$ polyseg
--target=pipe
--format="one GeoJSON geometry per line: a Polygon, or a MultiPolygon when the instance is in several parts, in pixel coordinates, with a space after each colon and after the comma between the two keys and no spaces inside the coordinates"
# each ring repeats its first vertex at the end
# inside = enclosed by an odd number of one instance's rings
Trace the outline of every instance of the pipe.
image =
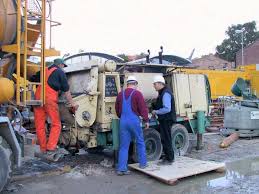
{"type": "Polygon", "coordinates": [[[197,131],[198,129],[197,134],[197,150],[201,150],[202,148],[203,140],[202,142],[203,136],[202,134],[205,132],[205,112],[203,111],[197,111],[197,131]]]}
{"type": "Polygon", "coordinates": [[[230,146],[231,144],[238,140],[239,137],[239,133],[235,133],[237,132],[233,133],[222,141],[220,144],[220,148],[226,148],[230,146]]]}

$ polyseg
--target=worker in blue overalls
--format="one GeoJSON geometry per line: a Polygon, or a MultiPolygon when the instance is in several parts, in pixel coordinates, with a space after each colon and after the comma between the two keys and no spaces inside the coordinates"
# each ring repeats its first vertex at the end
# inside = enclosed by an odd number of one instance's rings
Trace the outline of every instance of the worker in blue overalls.
{"type": "Polygon", "coordinates": [[[144,139],[143,135],[143,131],[141,127],[141,123],[140,116],[142,117],[145,124],[145,129],[149,128],[148,110],[144,100],[144,98],[141,92],[137,90],[138,80],[133,76],[129,76],[127,80],[127,88],[118,94],[115,106],[117,115],[120,119],[120,126],[119,137],[120,141],[119,152],[119,156],[117,170],[117,175],[127,175],[130,173],[127,166],[128,158],[128,153],[131,140],[135,139],[137,147],[138,159],[140,168],[146,168],[147,166],[146,152],[144,139]]]}

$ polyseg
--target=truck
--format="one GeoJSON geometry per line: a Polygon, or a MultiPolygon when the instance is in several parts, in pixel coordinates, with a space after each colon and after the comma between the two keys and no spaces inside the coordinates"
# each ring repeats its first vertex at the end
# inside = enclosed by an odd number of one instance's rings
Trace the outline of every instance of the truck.
{"type": "Polygon", "coordinates": [[[14,167],[20,167],[21,163],[21,149],[16,137],[12,126],[8,117],[0,116],[0,167],[0,191],[2,191],[5,186],[10,180],[12,171],[14,167]]]}
{"type": "MultiPolygon", "coordinates": [[[[136,76],[139,81],[139,89],[143,94],[149,107],[157,95],[152,86],[153,76],[163,73],[168,85],[173,91],[176,100],[177,122],[172,127],[171,132],[174,150],[181,155],[185,154],[189,146],[189,133],[196,134],[200,141],[205,128],[209,123],[208,117],[209,109],[210,92],[205,75],[192,75],[166,70],[174,65],[165,66],[160,64],[151,66],[139,64],[119,64],[109,60],[102,62],[94,60],[85,62],[70,65],[65,69],[73,99],[79,106],[78,110],[74,113],[61,95],[59,101],[62,129],[60,136],[59,145],[74,153],[80,149],[85,149],[89,152],[99,152],[105,149],[112,149],[116,153],[119,147],[119,120],[115,113],[115,103],[117,95],[125,86],[125,81],[130,74],[136,76]],[[131,71],[127,67],[134,69],[140,66],[145,69],[141,72],[131,71]],[[149,73],[148,69],[156,69],[149,73]]],[[[47,49],[46,32],[47,21],[50,25],[50,34],[53,28],[61,23],[51,20],[51,9],[46,9],[51,6],[51,1],[41,0],[21,1],[0,0],[0,86],[0,166],[0,191],[4,188],[10,179],[11,172],[14,167],[21,165],[21,142],[18,141],[15,129],[23,127],[29,130],[35,131],[33,111],[33,106],[43,106],[45,102],[45,77],[46,61],[48,57],[59,56],[60,52],[51,47],[51,37],[47,49]],[[40,82],[30,82],[29,77],[36,73],[40,70],[41,78],[40,82]],[[34,100],[34,91],[38,85],[42,85],[40,100],[34,100]]],[[[148,160],[156,160],[160,158],[163,151],[159,130],[159,123],[155,118],[150,118],[150,129],[144,131],[144,134],[148,160]]],[[[133,142],[132,158],[136,161],[136,147],[133,142]]]]}
{"type": "MultiPolygon", "coordinates": [[[[103,63],[93,60],[86,61],[68,65],[65,69],[73,99],[80,107],[74,115],[66,106],[66,102],[61,97],[59,106],[61,114],[62,130],[60,141],[60,145],[75,151],[79,148],[85,148],[90,152],[95,152],[100,151],[106,148],[111,148],[118,151],[119,141],[118,135],[119,127],[119,120],[116,115],[115,108],[115,104],[118,93],[126,87],[126,80],[128,76],[132,75],[136,77],[138,81],[138,89],[142,92],[149,109],[151,109],[152,101],[156,99],[157,93],[153,88],[152,80],[154,76],[160,74],[164,75],[168,87],[172,89],[175,99],[177,118],[177,122],[172,126],[171,133],[174,152],[183,156],[189,148],[189,133],[198,134],[198,140],[201,140],[201,134],[205,132],[205,127],[209,125],[209,121],[208,117],[209,111],[210,92],[206,76],[195,74],[186,74],[175,72],[162,73],[154,72],[129,72],[123,70],[122,66],[138,66],[138,64],[117,64],[113,61],[108,60],[103,63]]],[[[154,118],[150,118],[150,129],[144,131],[144,135],[148,160],[158,160],[161,156],[163,150],[159,130],[159,122],[154,118]]],[[[167,66],[156,64],[157,65],[144,66],[144,68],[152,68],[157,69],[161,72],[173,66],[167,66]]],[[[136,147],[133,141],[133,149],[132,158],[137,162],[136,151],[136,147]]]]}
{"type": "Polygon", "coordinates": [[[10,180],[13,169],[21,166],[22,145],[21,141],[18,141],[20,137],[15,129],[19,130],[22,126],[33,122],[33,118],[30,115],[32,105],[44,105],[44,89],[41,91],[42,95],[41,99],[38,101],[33,100],[32,94],[38,84],[40,84],[44,86],[45,82],[44,78],[45,60],[47,56],[58,56],[60,53],[54,49],[46,49],[45,33],[47,20],[51,23],[50,28],[60,24],[49,19],[51,16],[46,13],[46,6],[52,2],[44,0],[40,2],[37,0],[0,0],[0,87],[0,159],[0,193],[10,180]],[[27,81],[29,77],[38,71],[41,71],[42,78],[39,83],[34,83],[27,81]],[[33,62],[32,57],[39,58],[40,62],[33,62]]]}

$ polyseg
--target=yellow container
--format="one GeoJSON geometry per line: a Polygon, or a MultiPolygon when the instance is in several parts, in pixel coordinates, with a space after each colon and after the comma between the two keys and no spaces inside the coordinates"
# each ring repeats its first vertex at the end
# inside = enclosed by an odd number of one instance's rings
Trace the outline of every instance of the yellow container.
{"type": "Polygon", "coordinates": [[[0,77],[0,104],[5,103],[12,99],[14,96],[14,83],[13,81],[6,78],[0,77]]]}
{"type": "Polygon", "coordinates": [[[250,64],[252,65],[248,65],[240,68],[243,68],[248,75],[248,80],[250,81],[251,87],[251,93],[255,95],[259,98],[259,70],[257,70],[256,65],[257,64],[250,64]]]}
{"type": "Polygon", "coordinates": [[[185,68],[181,68],[180,71],[183,72],[190,74],[203,74],[207,75],[208,78],[210,83],[211,91],[211,97],[212,99],[216,99],[221,96],[233,96],[232,92],[231,91],[232,86],[239,77],[244,79],[247,80],[249,76],[247,72],[243,70],[209,70],[195,69],[185,68]]]}

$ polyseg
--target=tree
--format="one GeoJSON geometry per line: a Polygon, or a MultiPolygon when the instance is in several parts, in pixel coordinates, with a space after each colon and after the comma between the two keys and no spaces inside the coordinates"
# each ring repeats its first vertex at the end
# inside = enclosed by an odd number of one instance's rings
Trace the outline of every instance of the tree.
{"type": "Polygon", "coordinates": [[[123,54],[118,54],[117,56],[123,59],[125,61],[123,62],[128,62],[129,60],[127,55],[123,54]]]}
{"type": "Polygon", "coordinates": [[[145,58],[147,55],[146,53],[141,52],[141,53],[137,55],[136,60],[139,59],[145,58]]]}
{"type": "Polygon", "coordinates": [[[253,21],[247,23],[234,25],[230,26],[226,32],[227,38],[225,38],[221,44],[216,47],[216,55],[217,55],[221,58],[228,61],[234,62],[235,60],[236,53],[242,48],[242,37],[241,33],[236,33],[236,30],[239,30],[244,29],[244,47],[245,47],[253,43],[257,39],[259,38],[259,33],[256,28],[256,23],[257,22],[253,21]]]}
{"type": "MultiPolygon", "coordinates": [[[[130,59],[130,56],[125,54],[118,54],[117,56],[121,58],[126,62],[128,62],[133,59],[130,59]]],[[[136,60],[141,59],[146,57],[146,54],[142,52],[140,54],[132,55],[134,56],[134,60],[136,60]]]]}

